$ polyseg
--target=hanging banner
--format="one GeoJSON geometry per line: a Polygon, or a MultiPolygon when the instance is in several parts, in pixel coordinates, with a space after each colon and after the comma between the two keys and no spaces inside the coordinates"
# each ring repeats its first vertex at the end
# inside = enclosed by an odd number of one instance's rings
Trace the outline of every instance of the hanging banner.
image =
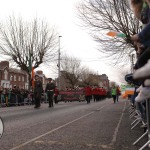
{"type": "Polygon", "coordinates": [[[70,90],[66,91],[61,91],[59,92],[58,101],[84,101],[85,99],[84,93],[83,90],[70,90]]]}

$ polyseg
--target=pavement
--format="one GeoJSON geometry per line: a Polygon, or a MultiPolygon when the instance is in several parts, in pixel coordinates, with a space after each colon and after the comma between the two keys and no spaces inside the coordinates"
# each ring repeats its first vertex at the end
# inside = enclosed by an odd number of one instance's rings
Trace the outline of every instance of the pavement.
{"type": "MultiPolygon", "coordinates": [[[[132,126],[133,128],[133,125],[131,126],[131,122],[132,123],[136,118],[129,119],[129,110],[130,102],[128,100],[124,100],[126,101],[125,104],[126,102],[125,110],[122,115],[123,115],[122,120],[120,124],[120,129],[118,133],[117,138],[119,142],[116,142],[114,145],[114,149],[119,150],[137,150],[141,148],[148,140],[148,135],[147,135],[140,140],[136,145],[133,145],[134,142],[138,139],[139,139],[140,136],[144,134],[146,129],[139,127],[143,124],[141,123],[139,123],[135,128],[131,130],[131,128],[132,126]]],[[[147,147],[143,150],[149,150],[150,148],[147,147]]]]}

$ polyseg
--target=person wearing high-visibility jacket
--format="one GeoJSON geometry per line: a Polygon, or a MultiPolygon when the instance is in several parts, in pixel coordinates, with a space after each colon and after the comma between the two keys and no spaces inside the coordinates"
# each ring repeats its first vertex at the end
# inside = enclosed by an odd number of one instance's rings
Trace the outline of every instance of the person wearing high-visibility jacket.
{"type": "Polygon", "coordinates": [[[117,91],[115,86],[113,86],[111,90],[111,93],[114,103],[116,103],[116,97],[117,91]]]}

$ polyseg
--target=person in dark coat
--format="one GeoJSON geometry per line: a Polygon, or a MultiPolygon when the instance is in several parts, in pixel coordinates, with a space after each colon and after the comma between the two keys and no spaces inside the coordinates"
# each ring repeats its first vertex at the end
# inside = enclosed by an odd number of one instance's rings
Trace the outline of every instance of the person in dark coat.
{"type": "Polygon", "coordinates": [[[47,94],[49,105],[49,107],[53,107],[53,97],[54,93],[55,85],[52,81],[52,78],[48,78],[48,82],[46,86],[45,91],[47,94]]]}
{"type": "Polygon", "coordinates": [[[34,95],[35,103],[35,107],[33,108],[39,108],[40,106],[41,94],[42,96],[43,88],[42,83],[38,75],[35,76],[34,89],[34,95]]]}

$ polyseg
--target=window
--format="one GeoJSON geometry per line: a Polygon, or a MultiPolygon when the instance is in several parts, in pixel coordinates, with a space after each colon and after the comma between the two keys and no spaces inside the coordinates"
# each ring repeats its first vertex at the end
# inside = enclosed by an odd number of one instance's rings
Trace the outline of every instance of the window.
{"type": "Polygon", "coordinates": [[[8,73],[6,69],[4,72],[4,80],[7,80],[8,78],[8,73]]]}
{"type": "Polygon", "coordinates": [[[21,81],[21,79],[19,75],[18,77],[18,81],[21,81]]]}
{"type": "Polygon", "coordinates": [[[13,76],[11,74],[10,76],[10,81],[14,80],[13,79],[13,76]]]}
{"type": "Polygon", "coordinates": [[[14,75],[14,81],[16,81],[16,75],[14,75]]]}
{"type": "Polygon", "coordinates": [[[24,76],[22,76],[22,80],[24,83],[24,76]]]}

